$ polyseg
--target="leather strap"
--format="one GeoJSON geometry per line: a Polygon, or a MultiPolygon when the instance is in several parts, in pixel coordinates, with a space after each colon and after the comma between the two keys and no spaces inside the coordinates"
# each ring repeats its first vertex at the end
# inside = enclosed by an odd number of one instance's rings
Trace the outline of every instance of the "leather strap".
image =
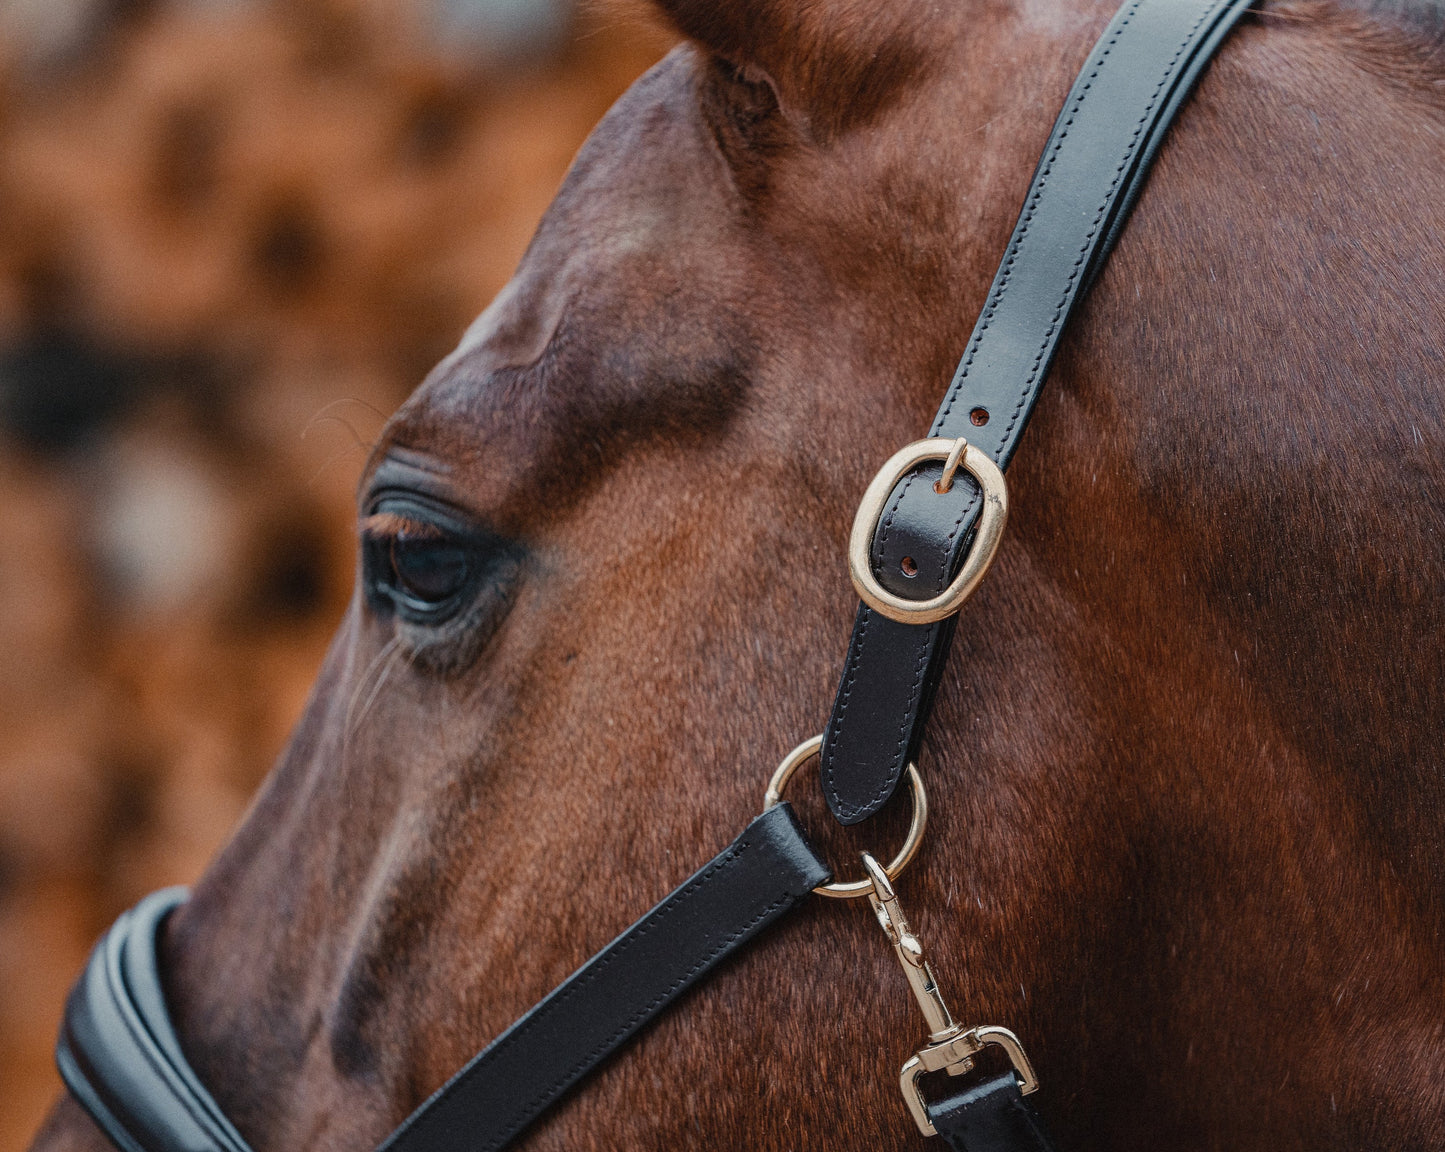
{"type": "Polygon", "coordinates": [[[1054,1152],[1041,1119],[1028,1098],[1021,1095],[1016,1074],[1010,1069],[1004,1073],[965,1087],[948,1098],[928,1107],[929,1119],[954,1152],[1054,1152]]]}
{"type": "MultiPolygon", "coordinates": [[[[484,1152],[501,1148],[720,961],[745,945],[829,878],[829,871],[808,845],[790,806],[783,802],[755,819],[729,847],[588,962],[486,1048],[407,1119],[381,1146],[388,1152],[484,1152]]],[[[97,946],[69,1001],[56,1055],[61,1074],[76,1098],[122,1152],[249,1152],[248,1146],[189,1067],[170,1024],[156,965],[157,935],[166,915],[187,897],[184,888],[156,892],[121,917],[97,946]]]]}
{"type": "MultiPolygon", "coordinates": [[[[1056,122],[981,315],[929,435],[967,438],[1005,468],[1014,454],[1069,318],[1102,266],[1129,214],[1167,129],[1225,36],[1249,6],[1250,0],[1132,0],[1119,11],[1095,47],[1056,122]]],[[[917,748],[952,633],[952,620],[930,625],[902,625],[860,605],[820,760],[821,782],[831,811],[842,824],[860,823],[887,802],[917,748]]],[[[979,511],[976,485],[965,474],[942,496],[932,488],[942,469],[938,463],[918,469],[896,486],[873,538],[874,572],[882,586],[900,596],[924,600],[945,588],[964,556],[979,511]]]]}
{"type": "MultiPolygon", "coordinates": [[[[1219,44],[1249,5],[1249,0],[1130,0],[1110,24],[1076,83],[1049,140],[986,304],[930,435],[969,438],[1004,467],[1010,460],[1055,353],[1061,332],[1121,230],[1167,128],[1219,44]]],[[[753,821],[735,843],[591,960],[479,1054],[385,1140],[381,1152],[485,1152],[501,1148],[714,965],[742,946],[827,879],[827,869],[809,848],[790,809],[783,803],[753,821]]],[[[171,888],[147,898],[120,919],[98,946],[68,1002],[56,1060],[72,1092],[122,1152],[250,1152],[191,1069],[171,1027],[156,965],[157,932],[185,891],[171,888]]],[[[887,801],[916,749],[954,624],[901,626],[864,607],[859,612],[820,764],[828,806],[843,824],[864,820],[887,801]]],[[[974,485],[962,475],[946,496],[933,491],[936,466],[921,468],[896,487],[874,538],[873,563],[879,582],[899,595],[927,598],[943,588],[961,559],[977,515],[974,485]]],[[[950,1147],[965,1152],[1050,1152],[1042,1125],[1011,1072],[966,1086],[928,1111],[950,1147]]]]}
{"type": "Polygon", "coordinates": [[[811,850],[789,805],[783,802],[757,818],[730,847],[591,960],[479,1054],[420,1108],[382,1145],[382,1152],[496,1152],[527,1127],[548,1107],[702,975],[829,879],[829,870],[811,850]]]}
{"type": "Polygon", "coordinates": [[[94,950],[85,971],[70,994],[56,1054],[59,1070],[69,1090],[122,1152],[249,1152],[248,1146],[189,1067],[170,1022],[157,968],[156,941],[165,917],[188,897],[185,888],[170,888],[152,894],[118,919],[94,950]]]}

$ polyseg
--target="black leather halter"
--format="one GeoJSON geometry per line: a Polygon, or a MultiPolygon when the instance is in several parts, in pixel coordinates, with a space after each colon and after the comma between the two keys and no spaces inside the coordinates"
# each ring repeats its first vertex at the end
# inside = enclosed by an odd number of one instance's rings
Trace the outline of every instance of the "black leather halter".
{"type": "MultiPolygon", "coordinates": [[[[389,1152],[483,1152],[504,1147],[566,1091],[729,953],[742,946],[829,878],[827,868],[811,851],[789,806],[780,804],[753,820],[738,839],[497,1038],[416,1111],[381,1146],[389,1152]]],[[[119,919],[99,945],[70,997],[56,1053],[61,1074],[78,1100],[123,1152],[251,1152],[186,1061],[167,1015],[156,960],[157,935],[166,915],[186,898],[184,888],[155,892],[119,919]]]]}
{"type": "MultiPolygon", "coordinates": [[[[1090,55],[1054,127],[982,314],[929,435],[941,443],[963,437],[1002,469],[1014,453],[1069,317],[1100,269],[1125,222],[1169,126],[1203,70],[1251,0],[1130,0],[1115,17],[1090,55]]],[[[387,1138],[380,1152],[486,1152],[502,1148],[722,958],[739,949],[829,878],[786,803],[753,820],[733,844],[592,959],[474,1058],[387,1138]]],[[[186,898],[181,888],[153,894],[119,919],[98,945],[70,997],[56,1055],[61,1074],[75,1097],[122,1152],[251,1152],[187,1062],[169,1019],[157,965],[157,937],[167,914],[186,898]]],[[[867,604],[861,605],[821,756],[821,780],[831,811],[843,824],[866,820],[888,800],[915,754],[954,622],[904,623],[867,604]]],[[[984,501],[972,481],[937,485],[945,466],[937,462],[913,469],[882,495],[878,525],[863,525],[861,583],[867,597],[921,601],[942,593],[966,562],[984,501]]],[[[928,1123],[958,1152],[1048,1152],[1049,1141],[1017,1073],[966,1078],[938,1101],[918,1101],[928,1123]]],[[[874,907],[904,962],[928,976],[909,976],[922,1002],[933,981],[884,878],[873,880],[874,907]]],[[[955,1029],[936,1033],[903,1072],[964,1068],[983,1031],[955,1029]]],[[[981,475],[989,466],[971,454],[963,467],[981,475]]]]}
{"type": "MultiPolygon", "coordinates": [[[[1052,131],[987,300],[929,434],[943,439],[965,436],[1005,469],[1018,445],[1068,320],[1105,262],[1136,200],[1168,129],[1207,63],[1249,4],[1231,0],[1129,0],[1110,23],[1085,64],[1052,131]]],[[[922,626],[898,623],[860,604],[820,763],[824,792],[833,815],[847,825],[868,818],[888,800],[916,753],[952,632],[953,619],[922,626]]],[[[874,574],[884,588],[908,599],[939,592],[955,572],[980,512],[976,486],[958,484],[946,496],[934,492],[939,466],[921,469],[897,486],[871,548],[874,574]]]]}

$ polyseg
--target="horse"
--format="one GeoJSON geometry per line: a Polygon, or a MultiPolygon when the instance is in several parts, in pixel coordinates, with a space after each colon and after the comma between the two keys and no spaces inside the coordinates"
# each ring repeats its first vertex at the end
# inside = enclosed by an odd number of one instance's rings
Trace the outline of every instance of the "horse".
{"type": "MultiPolygon", "coordinates": [[[[1112,5],[1102,0],[843,1],[663,0],[683,42],[616,103],[579,154],[513,279],[384,429],[359,488],[356,590],[293,738],[245,819],[163,933],[167,993],[187,1057],[255,1149],[371,1147],[488,1040],[719,848],[758,808],[771,765],[826,719],[854,606],[844,555],[855,501],[884,458],[921,433],[968,336],[1053,118],[1112,5]]],[[[919,760],[934,801],[925,847],[898,887],[958,1016],[1007,1023],[1027,1044],[1063,1148],[1438,1148],[1445,1144],[1445,777],[1438,770],[1445,558],[1445,315],[1445,11],[1433,0],[1266,0],[1224,48],[1172,131],[1137,209],[1064,345],[1010,476],[1012,517],[993,571],[963,612],[919,760]]],[[[918,1148],[897,1093],[896,1070],[920,1032],[894,960],[867,912],[817,900],[687,998],[532,1131],[527,1148],[918,1148]]],[[[108,1146],[74,1102],[62,1098],[33,1145],[35,1152],[96,1152],[108,1146]]],[[[868,824],[829,847],[840,873],[888,835],[868,824]]],[[[803,819],[822,838],[826,815],[797,783],[803,819]]]]}

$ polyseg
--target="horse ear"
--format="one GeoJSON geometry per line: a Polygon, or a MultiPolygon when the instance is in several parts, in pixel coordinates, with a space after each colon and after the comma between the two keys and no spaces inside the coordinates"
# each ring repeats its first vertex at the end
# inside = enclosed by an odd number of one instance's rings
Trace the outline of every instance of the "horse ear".
{"type": "Polygon", "coordinates": [[[872,115],[922,66],[927,36],[913,5],[862,0],[817,0],[808,4],[790,0],[654,0],[678,32],[755,78],[764,73],[784,110],[818,136],[828,136],[872,115]]]}

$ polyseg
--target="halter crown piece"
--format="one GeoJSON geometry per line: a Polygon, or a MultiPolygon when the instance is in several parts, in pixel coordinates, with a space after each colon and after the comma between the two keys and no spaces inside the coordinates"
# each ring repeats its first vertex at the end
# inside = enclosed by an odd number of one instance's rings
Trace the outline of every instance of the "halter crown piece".
{"type": "MultiPolygon", "coordinates": [[[[862,600],[826,735],[806,741],[784,760],[767,791],[764,809],[732,844],[483,1049],[384,1141],[379,1152],[493,1152],[504,1147],[710,969],[815,892],[835,897],[867,897],[926,1019],[930,1037],[899,1070],[904,1105],[924,1135],[939,1134],[957,1152],[1052,1152],[1032,1095],[1039,1083],[1017,1037],[999,1025],[966,1028],[954,1022],[893,886],[920,843],[928,815],[923,778],[913,764],[958,609],[988,570],[1008,516],[1004,471],[1031,413],[1067,321],[1101,269],[1133,206],[1168,129],[1212,56],[1248,7],[1250,0],[1129,0],[1092,50],[1052,131],[988,298],[928,438],[902,449],[880,471],[860,507],[849,548],[849,570],[862,600]],[[876,814],[906,774],[914,797],[913,824],[903,849],[886,868],[866,853],[864,880],[834,884],[781,794],[794,772],[816,758],[828,808],[845,825],[876,814]],[[1010,1068],[985,1075],[974,1070],[974,1056],[989,1045],[1007,1055],[1010,1068]],[[936,1072],[960,1078],[954,1086],[933,1085],[936,1072]]],[[[191,1067],[169,1018],[158,967],[157,940],[167,915],[187,898],[184,889],[166,889],[121,916],[97,946],[70,996],[56,1055],[71,1093],[122,1152],[251,1152],[191,1067]]]]}

